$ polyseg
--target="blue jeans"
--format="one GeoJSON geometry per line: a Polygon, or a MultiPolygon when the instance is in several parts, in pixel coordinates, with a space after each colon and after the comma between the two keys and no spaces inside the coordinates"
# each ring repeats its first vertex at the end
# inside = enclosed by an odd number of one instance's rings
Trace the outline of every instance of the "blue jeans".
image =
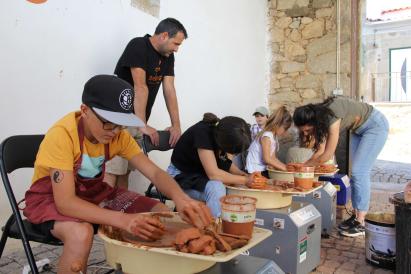
{"type": "Polygon", "coordinates": [[[352,172],[351,176],[352,194],[352,203],[355,210],[362,211],[368,211],[370,198],[370,190],[371,186],[370,179],[370,173],[373,166],[378,155],[384,146],[388,135],[389,128],[389,124],[386,118],[382,113],[375,109],[374,109],[363,125],[351,133],[350,146],[350,152],[352,156],[352,172]]]}
{"type": "MultiPolygon", "coordinates": [[[[205,202],[211,211],[212,215],[217,218],[220,217],[221,213],[220,198],[226,195],[226,189],[224,185],[221,181],[215,180],[209,180],[206,185],[204,191],[202,192],[192,189],[185,189],[184,192],[193,199],[205,202]]],[[[167,169],[168,174],[174,177],[182,172],[177,169],[174,165],[170,163],[169,167],[167,169]]]]}

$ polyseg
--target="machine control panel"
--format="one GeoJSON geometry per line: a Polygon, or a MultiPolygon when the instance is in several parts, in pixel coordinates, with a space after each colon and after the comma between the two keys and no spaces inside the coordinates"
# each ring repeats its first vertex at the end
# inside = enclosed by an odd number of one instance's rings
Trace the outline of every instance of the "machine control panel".
{"type": "Polygon", "coordinates": [[[291,219],[298,225],[300,225],[307,222],[310,219],[316,216],[315,212],[314,212],[310,206],[302,208],[301,209],[291,213],[290,216],[291,219]]]}

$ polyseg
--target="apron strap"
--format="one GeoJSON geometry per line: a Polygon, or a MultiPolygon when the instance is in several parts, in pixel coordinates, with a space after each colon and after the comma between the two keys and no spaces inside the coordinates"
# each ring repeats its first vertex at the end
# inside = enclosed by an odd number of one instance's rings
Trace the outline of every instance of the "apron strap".
{"type": "MultiPolygon", "coordinates": [[[[80,148],[80,156],[79,158],[74,165],[73,174],[75,179],[77,177],[78,171],[79,170],[81,166],[83,153],[84,139],[84,127],[83,118],[80,118],[78,125],[78,132],[80,148]]],[[[102,176],[104,176],[105,170],[105,163],[110,160],[109,145],[110,144],[105,144],[104,147],[104,161],[102,164],[102,176]]]]}

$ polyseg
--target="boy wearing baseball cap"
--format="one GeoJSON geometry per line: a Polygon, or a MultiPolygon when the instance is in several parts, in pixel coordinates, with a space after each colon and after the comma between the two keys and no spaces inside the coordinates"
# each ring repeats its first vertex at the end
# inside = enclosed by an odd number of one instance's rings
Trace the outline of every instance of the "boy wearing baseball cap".
{"type": "Polygon", "coordinates": [[[74,273],[71,265],[80,263],[83,273],[85,273],[94,233],[92,224],[103,224],[118,227],[146,240],[156,240],[164,234],[163,226],[158,220],[138,213],[152,211],[165,211],[169,210],[164,204],[136,193],[120,188],[114,188],[103,181],[106,161],[117,155],[126,158],[138,170],[152,181],[160,191],[175,202],[177,209],[185,219],[198,227],[203,227],[209,224],[212,218],[206,206],[188,197],[171,177],[147,158],[127,131],[121,129],[126,126],[144,126],[144,124],[133,112],[134,91],[130,84],[114,76],[98,74],[85,83],[80,111],[69,113],[50,128],[40,146],[34,167],[34,172],[31,188],[25,193],[26,207],[23,213],[36,228],[51,237],[55,237],[65,243],[58,265],[58,273],[74,273]]]}
{"type": "Polygon", "coordinates": [[[251,130],[251,134],[252,140],[254,140],[258,133],[263,130],[264,127],[267,121],[269,116],[269,112],[267,108],[263,106],[260,106],[256,108],[253,114],[254,118],[255,116],[256,124],[253,124],[250,129],[251,130]]]}

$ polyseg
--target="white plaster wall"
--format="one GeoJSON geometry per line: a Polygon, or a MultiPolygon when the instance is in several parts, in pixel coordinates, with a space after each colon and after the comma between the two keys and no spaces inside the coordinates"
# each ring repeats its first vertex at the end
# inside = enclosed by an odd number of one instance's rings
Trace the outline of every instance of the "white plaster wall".
{"type": "Polygon", "coordinates": [[[405,48],[411,46],[411,20],[402,20],[404,21],[367,24],[363,27],[362,44],[364,54],[363,57],[363,62],[361,62],[362,78],[360,79],[361,89],[366,101],[372,101],[372,78],[375,77],[375,90],[376,94],[375,99],[376,102],[388,102],[390,94],[389,90],[390,86],[390,49],[405,48]]]}
{"type": "MultiPolygon", "coordinates": [[[[175,17],[185,25],[189,36],[176,55],[176,85],[183,130],[199,120],[204,112],[210,111],[220,116],[237,115],[253,123],[251,114],[256,106],[266,103],[265,77],[266,71],[266,0],[203,0],[199,1],[181,0],[161,0],[160,19],[147,14],[131,6],[129,0],[100,0],[74,1],[52,0],[37,6],[26,1],[4,0],[0,2],[0,139],[17,134],[43,133],[57,120],[66,113],[77,109],[80,105],[83,85],[87,79],[96,74],[113,72],[116,62],[130,38],[153,32],[159,20],[168,17],[175,17]]],[[[160,92],[149,123],[158,128],[164,128],[169,125],[169,119],[162,95],[160,92]]],[[[31,177],[31,170],[11,176],[21,182],[17,192],[18,198],[22,197],[31,177]]],[[[0,195],[1,224],[9,207],[2,187],[0,195]]],[[[169,161],[169,155],[163,154],[153,157],[164,169],[169,161]]]]}

